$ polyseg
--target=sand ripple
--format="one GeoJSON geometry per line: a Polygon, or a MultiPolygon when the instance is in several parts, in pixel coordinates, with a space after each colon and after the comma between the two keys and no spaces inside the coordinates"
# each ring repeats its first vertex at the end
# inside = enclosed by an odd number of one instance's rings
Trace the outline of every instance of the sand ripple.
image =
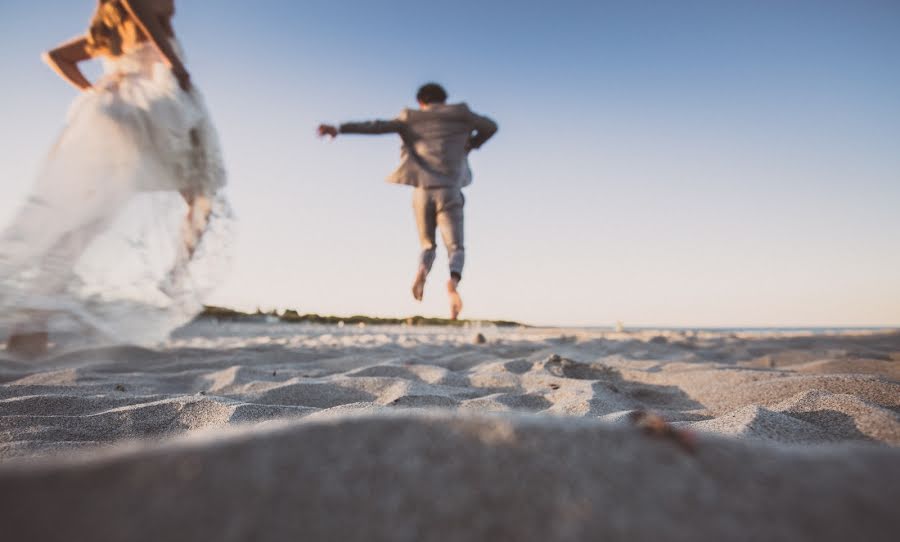
{"type": "Polygon", "coordinates": [[[659,332],[616,333],[579,330],[476,330],[487,337],[487,344],[473,344],[474,330],[391,328],[372,329],[250,324],[195,324],[163,349],[115,348],[72,353],[35,365],[0,359],[0,458],[33,457],[136,439],[168,437],[196,430],[297,418],[329,412],[383,412],[407,408],[448,410],[469,413],[519,412],[547,416],[575,416],[621,422],[633,410],[652,410],[683,427],[747,439],[790,444],[808,444],[858,441],[900,446],[900,333],[865,333],[834,335],[802,335],[659,332]]]}

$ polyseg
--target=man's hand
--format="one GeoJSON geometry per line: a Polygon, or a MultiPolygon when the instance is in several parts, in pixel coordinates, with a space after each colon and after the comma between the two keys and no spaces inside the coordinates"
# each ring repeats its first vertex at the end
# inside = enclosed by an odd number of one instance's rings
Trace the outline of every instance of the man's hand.
{"type": "Polygon", "coordinates": [[[337,128],[333,125],[321,124],[317,130],[319,137],[324,137],[329,136],[332,138],[336,138],[339,132],[337,128]]]}

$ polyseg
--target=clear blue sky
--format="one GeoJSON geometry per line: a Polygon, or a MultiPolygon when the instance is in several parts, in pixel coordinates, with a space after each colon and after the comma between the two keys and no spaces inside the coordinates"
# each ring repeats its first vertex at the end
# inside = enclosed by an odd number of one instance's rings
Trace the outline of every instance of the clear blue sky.
{"type": "MultiPolygon", "coordinates": [[[[382,183],[397,161],[399,141],[391,136],[318,141],[313,134],[318,122],[392,116],[412,103],[416,86],[431,79],[444,83],[452,97],[498,120],[502,131],[472,159],[476,182],[467,192],[466,317],[507,318],[546,324],[603,325],[620,320],[633,325],[900,325],[900,3],[895,0],[597,1],[515,2],[496,0],[446,2],[306,0],[180,1],[176,24],[196,82],[204,90],[222,136],[230,172],[230,195],[242,221],[234,272],[213,301],[245,308],[295,307],[304,312],[444,315],[445,256],[441,251],[423,306],[408,296],[418,251],[408,189],[382,183]]],[[[38,61],[41,50],[85,30],[94,0],[3,0],[0,6],[0,64],[5,80],[0,110],[0,220],[8,219],[58,132],[73,92],[38,61]]]]}

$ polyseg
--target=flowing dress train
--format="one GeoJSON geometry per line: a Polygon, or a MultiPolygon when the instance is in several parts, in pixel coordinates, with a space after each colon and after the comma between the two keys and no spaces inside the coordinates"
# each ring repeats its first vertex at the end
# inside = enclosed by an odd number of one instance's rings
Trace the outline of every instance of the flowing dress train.
{"type": "Polygon", "coordinates": [[[165,339],[173,329],[193,319],[228,267],[234,218],[224,192],[226,177],[218,138],[199,91],[183,92],[158,50],[149,43],[140,43],[119,57],[104,59],[104,75],[93,88],[81,94],[71,106],[65,127],[43,165],[29,196],[0,237],[0,333],[48,332],[54,342],[72,341],[141,344],[152,344],[165,339]]]}

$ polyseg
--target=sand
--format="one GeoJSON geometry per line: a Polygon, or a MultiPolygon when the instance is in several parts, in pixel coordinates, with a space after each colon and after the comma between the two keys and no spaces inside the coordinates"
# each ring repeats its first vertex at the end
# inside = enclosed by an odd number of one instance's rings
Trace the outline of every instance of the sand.
{"type": "Polygon", "coordinates": [[[327,540],[698,540],[894,540],[900,526],[900,334],[895,332],[811,333],[621,332],[545,329],[358,327],[203,322],[193,325],[160,349],[110,348],[61,355],[36,365],[0,359],[0,523],[19,540],[281,540],[298,537],[327,540]],[[630,412],[653,411],[679,429],[695,434],[693,447],[649,435],[628,424],[630,412]]]}

